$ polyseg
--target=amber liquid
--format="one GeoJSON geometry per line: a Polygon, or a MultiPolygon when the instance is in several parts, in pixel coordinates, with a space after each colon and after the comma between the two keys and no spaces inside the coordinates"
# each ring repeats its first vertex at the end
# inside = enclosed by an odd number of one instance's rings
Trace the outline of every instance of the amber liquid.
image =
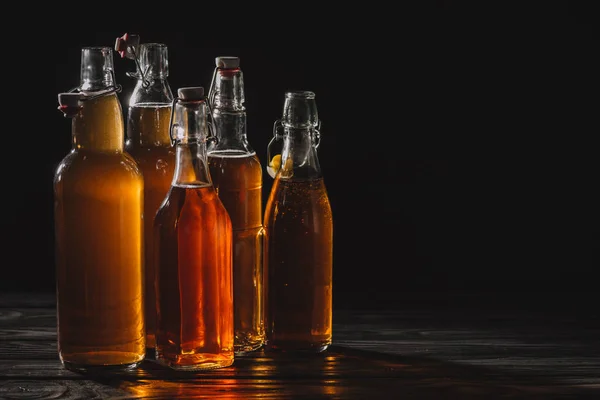
{"type": "Polygon", "coordinates": [[[145,353],[145,331],[143,311],[143,209],[143,178],[133,158],[122,151],[123,125],[120,105],[115,95],[109,95],[87,102],[73,124],[75,149],[61,161],[54,179],[58,337],[58,347],[60,358],[66,367],[81,370],[93,369],[97,367],[133,367],[143,360],[145,353]]]}
{"type": "Polygon", "coordinates": [[[234,349],[232,259],[232,234],[231,221],[216,192],[212,186],[172,186],[166,201],[155,217],[155,234],[157,269],[157,324],[156,339],[157,361],[174,369],[195,370],[230,366],[234,359],[234,349]]]}
{"type": "Polygon", "coordinates": [[[255,153],[251,154],[233,151],[210,152],[208,158],[210,174],[215,188],[232,221],[233,235],[234,324],[235,330],[234,348],[236,353],[248,352],[260,348],[264,342],[263,278],[262,255],[263,238],[262,217],[262,169],[258,158],[255,153]]]}
{"type": "Polygon", "coordinates": [[[323,351],[330,345],[332,336],[332,300],[333,224],[330,204],[323,179],[305,180],[286,180],[275,178],[265,212],[265,228],[266,238],[265,256],[266,260],[265,267],[267,295],[266,332],[268,349],[286,351],[323,351]]]}
{"type": "Polygon", "coordinates": [[[169,133],[171,106],[162,104],[147,104],[129,107],[127,131],[128,137],[125,150],[133,156],[142,172],[144,179],[144,202],[145,280],[145,286],[144,291],[145,299],[146,343],[147,348],[155,348],[156,304],[154,282],[156,269],[153,253],[155,248],[153,229],[153,220],[160,206],[164,200],[170,188],[174,173],[175,159],[175,150],[171,145],[169,133]]]}

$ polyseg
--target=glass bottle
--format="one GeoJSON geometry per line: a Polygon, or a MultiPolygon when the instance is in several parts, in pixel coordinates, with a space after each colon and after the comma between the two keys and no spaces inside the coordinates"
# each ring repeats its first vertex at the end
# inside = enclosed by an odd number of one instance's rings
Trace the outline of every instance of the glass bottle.
{"type": "Polygon", "coordinates": [[[213,186],[207,164],[206,144],[207,140],[207,109],[202,86],[178,89],[178,98],[175,104],[171,131],[175,140],[176,154],[175,171],[170,189],[154,220],[155,248],[157,314],[156,355],[158,362],[177,370],[199,370],[230,366],[234,360],[233,336],[232,227],[230,218],[213,186]]]}
{"type": "Polygon", "coordinates": [[[262,211],[262,165],[247,138],[243,75],[238,57],[217,57],[213,81],[209,96],[215,133],[218,140],[211,143],[208,152],[208,163],[213,184],[231,219],[233,228],[234,326],[235,331],[234,346],[237,355],[256,350],[262,346],[264,341],[263,281],[262,250],[263,242],[262,211]]]}
{"type": "Polygon", "coordinates": [[[330,345],[332,336],[332,274],[333,252],[333,227],[332,212],[317,153],[320,137],[319,122],[314,93],[309,91],[286,92],[282,119],[274,124],[275,137],[283,140],[280,167],[276,173],[266,206],[264,222],[265,233],[266,321],[266,350],[321,352],[330,345]]]}
{"type": "Polygon", "coordinates": [[[54,179],[57,301],[58,331],[58,349],[61,361],[68,369],[85,370],[109,368],[128,369],[136,367],[145,357],[145,332],[143,307],[143,176],[133,158],[124,151],[124,125],[121,105],[116,94],[119,90],[114,79],[112,48],[106,47],[84,47],[81,54],[81,83],[75,92],[58,95],[62,110],[72,118],[72,150],[58,165],[54,179]]]}
{"type": "Polygon", "coordinates": [[[138,46],[136,53],[139,58],[139,66],[136,72],[127,74],[137,80],[129,101],[127,121],[127,139],[125,145],[126,151],[134,157],[144,176],[144,191],[145,287],[146,347],[153,350],[155,346],[156,304],[154,284],[155,267],[153,253],[155,245],[153,238],[153,220],[170,187],[174,172],[175,154],[169,133],[169,128],[173,99],[173,95],[167,79],[168,75],[168,51],[166,45],[159,43],[146,43],[138,46]]]}

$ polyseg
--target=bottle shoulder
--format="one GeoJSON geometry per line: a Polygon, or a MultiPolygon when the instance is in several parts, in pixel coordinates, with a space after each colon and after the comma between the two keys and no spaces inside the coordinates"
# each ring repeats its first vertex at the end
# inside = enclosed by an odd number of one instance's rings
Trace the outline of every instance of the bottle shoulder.
{"type": "Polygon", "coordinates": [[[55,172],[55,181],[68,176],[84,178],[89,178],[93,177],[98,178],[106,177],[108,179],[112,176],[117,176],[122,179],[142,180],[143,176],[138,164],[130,154],[126,152],[94,152],[73,150],[60,161],[55,172]]]}
{"type": "Polygon", "coordinates": [[[249,167],[257,166],[257,167],[261,168],[262,164],[257,154],[254,150],[234,149],[224,149],[215,148],[207,150],[207,154],[208,158],[214,161],[218,161],[222,163],[228,163],[238,165],[245,165],[249,167]]]}
{"type": "Polygon", "coordinates": [[[167,79],[157,79],[150,81],[150,85],[146,87],[141,79],[137,79],[136,84],[131,94],[127,105],[130,107],[132,106],[147,105],[165,104],[170,105],[174,99],[170,85],[167,79]]]}
{"type": "Polygon", "coordinates": [[[172,185],[156,215],[154,223],[156,225],[176,226],[172,223],[174,219],[180,222],[187,219],[208,218],[209,223],[225,223],[231,230],[231,220],[213,185],[198,186],[194,185],[185,186],[179,185],[172,185]],[[206,210],[213,210],[207,214],[206,210]]]}
{"type": "Polygon", "coordinates": [[[245,187],[246,189],[262,187],[263,171],[260,161],[255,153],[247,155],[215,152],[208,154],[208,164],[211,176],[216,187],[223,188],[224,186],[229,187],[245,187]]]}
{"type": "Polygon", "coordinates": [[[271,190],[270,196],[268,202],[278,202],[283,198],[291,205],[299,207],[315,206],[327,209],[331,208],[328,192],[323,177],[303,179],[293,177],[288,179],[277,176],[274,181],[271,190]]]}
{"type": "Polygon", "coordinates": [[[175,157],[176,151],[174,147],[165,145],[155,145],[147,146],[135,145],[131,143],[126,143],[125,147],[125,151],[133,157],[137,163],[143,162],[147,160],[154,161],[165,158],[169,159],[175,157]]]}
{"type": "Polygon", "coordinates": [[[167,182],[171,183],[176,165],[176,153],[173,148],[161,147],[139,147],[128,152],[134,158],[144,177],[145,183],[159,182],[161,186],[167,182]]]}
{"type": "Polygon", "coordinates": [[[212,153],[224,155],[235,156],[249,156],[256,155],[255,149],[247,142],[237,140],[225,139],[220,139],[209,146],[207,150],[208,154],[212,153]]]}
{"type": "Polygon", "coordinates": [[[332,208],[327,191],[322,180],[295,181],[276,178],[273,184],[265,209],[263,226],[268,230],[276,226],[286,226],[291,229],[294,226],[298,227],[311,226],[316,227],[331,228],[333,224],[332,208]]]}
{"type": "Polygon", "coordinates": [[[137,175],[142,176],[142,172],[138,164],[135,159],[131,154],[126,151],[124,151],[119,153],[121,157],[121,165],[131,172],[133,174],[137,175]]]}

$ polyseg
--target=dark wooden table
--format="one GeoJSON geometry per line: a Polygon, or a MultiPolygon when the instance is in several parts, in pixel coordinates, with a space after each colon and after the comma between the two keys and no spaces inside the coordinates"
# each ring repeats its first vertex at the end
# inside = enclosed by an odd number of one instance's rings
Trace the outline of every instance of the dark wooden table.
{"type": "Polygon", "coordinates": [[[147,360],[137,372],[108,376],[89,376],[63,370],[57,356],[54,294],[23,294],[0,294],[0,399],[132,399],[136,398],[167,399],[390,399],[418,398],[424,399],[517,398],[529,399],[600,398],[600,328],[596,314],[539,311],[476,305],[477,298],[456,303],[441,301],[436,306],[408,304],[393,311],[354,310],[335,310],[334,315],[334,345],[324,354],[303,357],[259,352],[252,356],[237,359],[232,367],[201,373],[176,374],[147,360]]]}

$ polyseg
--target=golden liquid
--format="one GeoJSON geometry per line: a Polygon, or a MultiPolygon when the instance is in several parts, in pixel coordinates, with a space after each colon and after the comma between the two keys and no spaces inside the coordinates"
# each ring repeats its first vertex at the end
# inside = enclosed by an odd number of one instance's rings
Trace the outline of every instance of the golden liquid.
{"type": "Polygon", "coordinates": [[[284,180],[277,177],[274,181],[265,212],[265,248],[266,302],[267,306],[266,317],[266,345],[268,349],[286,351],[321,351],[326,349],[332,341],[332,302],[333,224],[330,204],[323,179],[305,180],[284,180]]]}
{"type": "Polygon", "coordinates": [[[256,154],[230,152],[209,152],[208,161],[211,178],[215,188],[232,221],[233,233],[233,250],[234,314],[235,337],[234,346],[236,353],[252,351],[261,347],[264,342],[263,277],[262,256],[263,237],[262,218],[262,168],[256,154]]]}
{"type": "Polygon", "coordinates": [[[232,230],[230,218],[212,186],[188,187],[173,186],[168,195],[168,199],[158,212],[155,221],[155,233],[157,278],[156,282],[157,298],[157,322],[156,339],[157,361],[174,369],[191,370],[217,368],[232,365],[234,358],[234,349],[232,259],[232,230]]]}
{"type": "Polygon", "coordinates": [[[54,182],[55,210],[58,345],[60,359],[68,367],[85,369],[100,366],[133,366],[143,360],[145,353],[145,331],[143,311],[143,178],[133,158],[122,151],[123,123],[120,105],[115,95],[108,95],[95,100],[88,100],[73,122],[75,149],[61,161],[56,172],[54,182]]]}
{"type": "Polygon", "coordinates": [[[171,145],[169,133],[171,106],[160,104],[147,104],[129,107],[128,119],[126,149],[134,158],[143,174],[144,180],[144,217],[145,221],[144,230],[145,252],[145,310],[146,332],[146,347],[155,348],[156,302],[154,284],[156,270],[153,255],[155,245],[153,231],[153,222],[155,215],[166,196],[170,188],[173,178],[175,162],[175,150],[171,145]]]}

